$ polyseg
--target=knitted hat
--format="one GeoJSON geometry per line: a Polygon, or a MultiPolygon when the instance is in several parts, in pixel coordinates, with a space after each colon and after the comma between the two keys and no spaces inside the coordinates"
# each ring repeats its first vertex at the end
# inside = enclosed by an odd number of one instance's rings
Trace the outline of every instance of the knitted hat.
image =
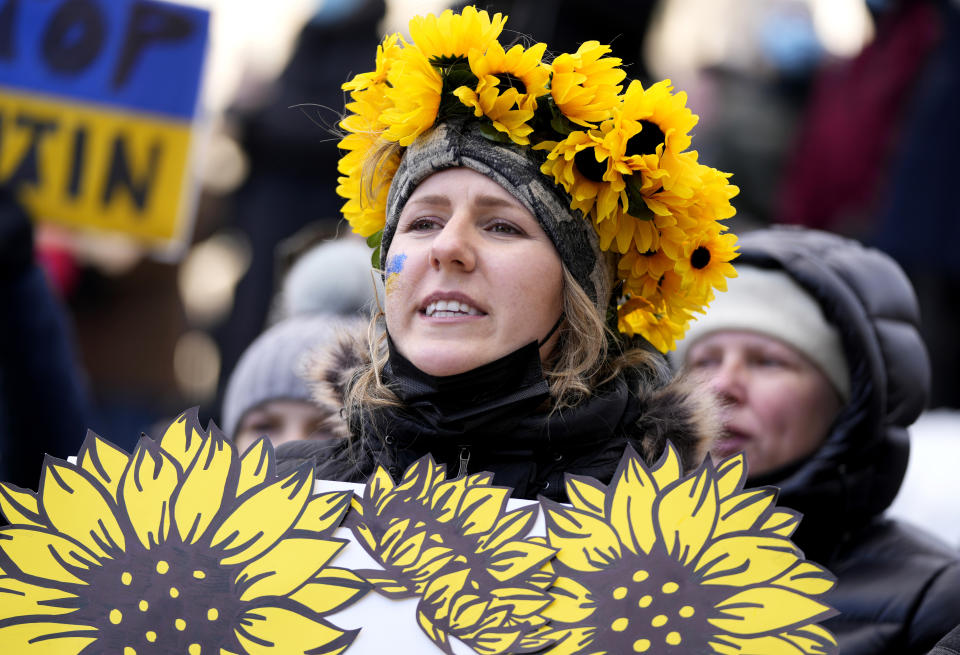
{"type": "Polygon", "coordinates": [[[265,402],[272,400],[299,400],[309,402],[312,396],[310,387],[302,376],[304,361],[331,341],[338,330],[348,325],[350,320],[330,315],[290,317],[274,325],[259,336],[244,352],[229,378],[222,407],[222,419],[224,432],[230,439],[234,437],[244,415],[252,409],[265,402]]]}
{"type": "Polygon", "coordinates": [[[388,197],[380,254],[381,269],[386,270],[385,259],[403,208],[418,185],[434,173],[454,167],[466,167],[492,179],[512,195],[534,215],[555,246],[564,264],[590,298],[604,311],[608,303],[615,269],[612,254],[601,251],[597,233],[579,210],[570,208],[568,195],[539,171],[544,157],[537,157],[528,149],[492,141],[481,133],[480,124],[475,122],[442,123],[412,143],[408,148],[393,179],[388,197]]]}
{"type": "Polygon", "coordinates": [[[499,41],[507,18],[468,6],[461,11],[414,17],[409,24],[410,39],[392,33],[377,48],[375,70],[358,74],[342,87],[350,94],[341,128],[338,193],[347,200],[341,210],[355,232],[380,249],[380,265],[393,237],[399,213],[417,185],[434,172],[461,165],[492,178],[530,210],[550,237],[565,266],[604,314],[612,300],[621,333],[642,336],[662,352],[671,349],[692,319],[732,277],[736,237],[720,222],[736,213],[729,201],[738,191],[725,174],[699,162],[689,136],[698,119],[686,106],[686,95],[664,80],[645,88],[638,80],[628,81],[620,59],[608,56],[609,46],[587,40],[574,52],[547,58],[545,43],[504,45],[499,41]]]}
{"type": "Polygon", "coordinates": [[[307,315],[320,313],[346,315],[367,313],[374,302],[378,290],[376,276],[371,274],[369,248],[357,237],[327,240],[303,253],[294,263],[284,279],[281,297],[281,316],[307,315]]]}
{"type": "Polygon", "coordinates": [[[850,398],[850,373],[838,330],[826,320],[819,303],[782,270],[767,270],[743,265],[738,267],[738,277],[728,283],[728,292],[718,294],[706,314],[691,325],[685,338],[677,344],[674,361],[682,365],[689,348],[699,340],[711,334],[723,331],[748,331],[772,337],[793,347],[818,367],[830,381],[844,402],[850,398]]]}

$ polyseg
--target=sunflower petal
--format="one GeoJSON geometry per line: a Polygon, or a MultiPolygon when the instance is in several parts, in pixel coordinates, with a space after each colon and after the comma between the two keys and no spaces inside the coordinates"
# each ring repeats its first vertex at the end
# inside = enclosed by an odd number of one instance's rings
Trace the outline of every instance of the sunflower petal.
{"type": "Polygon", "coordinates": [[[365,497],[376,506],[379,511],[381,503],[390,491],[395,488],[395,484],[389,473],[385,468],[378,466],[376,471],[367,485],[365,491],[365,497]]]}
{"type": "Polygon", "coordinates": [[[126,452],[101,438],[95,433],[88,430],[86,437],[77,458],[78,465],[93,476],[103,488],[107,489],[114,500],[118,500],[119,484],[130,458],[126,452]]]}
{"type": "Polygon", "coordinates": [[[329,536],[338,527],[349,508],[352,495],[351,491],[322,493],[310,499],[300,517],[294,525],[294,529],[309,531],[324,536],[329,536]]]}
{"type": "Polygon", "coordinates": [[[765,512],[773,506],[777,497],[777,490],[771,487],[753,489],[724,498],[721,503],[715,537],[735,532],[743,532],[748,531],[758,524],[765,512]]]}
{"type": "Polygon", "coordinates": [[[712,625],[733,635],[748,636],[784,630],[824,619],[836,613],[830,607],[808,597],[785,589],[770,587],[760,587],[743,590],[716,604],[715,609],[720,613],[720,617],[707,619],[712,625]]]}
{"type": "Polygon", "coordinates": [[[426,635],[439,649],[448,654],[452,654],[449,644],[449,638],[448,633],[441,628],[432,620],[431,615],[427,613],[424,609],[418,607],[417,614],[417,620],[418,624],[426,635]]]}
{"type": "Polygon", "coordinates": [[[541,501],[544,505],[548,541],[551,546],[558,549],[556,556],[557,560],[578,571],[590,572],[603,570],[619,559],[622,553],[620,541],[616,533],[609,525],[592,514],[561,505],[552,501],[541,501]]]}
{"type": "Polygon", "coordinates": [[[833,634],[819,625],[811,624],[780,635],[795,645],[806,655],[829,655],[837,652],[837,641],[833,634]]]}
{"type": "MultiPolygon", "coordinates": [[[[94,557],[80,545],[64,536],[33,527],[9,527],[0,528],[0,548],[6,560],[25,575],[61,583],[76,584],[88,584],[75,574],[96,565],[94,557]]],[[[4,568],[9,573],[13,573],[5,561],[4,568]]]]}
{"type": "Polygon", "coordinates": [[[596,610],[596,603],[590,590],[577,581],[568,577],[560,576],[555,581],[549,592],[555,601],[543,610],[542,615],[549,620],[576,625],[583,625],[596,610]]]}
{"type": "Polygon", "coordinates": [[[321,614],[328,614],[337,612],[356,601],[371,589],[371,585],[350,570],[336,567],[326,567],[306,584],[288,596],[294,601],[302,604],[321,614]]]}
{"type": "Polygon", "coordinates": [[[510,490],[506,488],[488,487],[477,487],[467,490],[463,497],[461,505],[458,511],[458,521],[462,534],[469,535],[483,534],[492,530],[497,520],[501,516],[506,505],[510,490]]]}
{"type": "Polygon", "coordinates": [[[66,614],[72,612],[78,607],[77,596],[61,590],[35,585],[10,577],[0,577],[0,615],[5,619],[11,619],[17,617],[50,616],[66,614]]]}
{"type": "Polygon", "coordinates": [[[713,530],[716,522],[718,510],[718,498],[716,482],[712,477],[710,463],[706,461],[699,473],[680,481],[667,491],[659,500],[657,511],[657,521],[667,551],[685,565],[695,560],[700,553],[713,530]]]}
{"type": "Polygon", "coordinates": [[[354,572],[371,585],[372,585],[376,592],[389,598],[399,599],[412,597],[416,595],[405,583],[397,579],[397,577],[380,569],[356,569],[354,572]]]}
{"type": "Polygon", "coordinates": [[[566,479],[566,486],[568,497],[573,507],[582,511],[588,512],[600,517],[604,516],[604,511],[606,495],[606,489],[598,482],[591,478],[567,474],[566,479]]]}
{"type": "Polygon", "coordinates": [[[282,540],[263,555],[246,565],[237,576],[237,586],[240,592],[240,600],[247,602],[264,596],[286,596],[304,584],[316,574],[342,549],[346,542],[337,540],[287,538],[282,540]]]}
{"type": "Polygon", "coordinates": [[[664,489],[671,483],[679,479],[682,475],[682,468],[679,456],[675,448],[672,443],[668,442],[666,447],[651,471],[652,476],[657,485],[658,489],[664,489]]]}
{"type": "Polygon", "coordinates": [[[187,470],[192,462],[199,452],[205,439],[204,433],[199,424],[198,409],[195,407],[179,415],[167,429],[160,441],[160,447],[176,462],[181,473],[187,470]]]}
{"type": "Polygon", "coordinates": [[[4,652],[20,655],[78,655],[89,645],[97,640],[97,629],[88,625],[75,625],[50,622],[31,622],[0,627],[0,641],[4,646],[4,652]]]}
{"type": "Polygon", "coordinates": [[[800,522],[801,518],[800,514],[791,510],[779,509],[769,516],[765,521],[761,529],[764,532],[768,532],[787,537],[791,536],[798,526],[800,522]]]}
{"type": "Polygon", "coordinates": [[[285,608],[273,607],[262,607],[247,612],[240,617],[235,633],[240,643],[249,655],[274,655],[278,653],[310,653],[310,655],[336,655],[346,650],[356,637],[358,630],[343,631],[320,619],[316,620],[285,608]]]}
{"type": "Polygon", "coordinates": [[[128,519],[141,543],[148,549],[165,542],[169,534],[171,519],[171,498],[179,482],[178,466],[174,460],[151,439],[142,437],[131,458],[120,485],[121,504],[126,510],[128,519]]]}
{"type": "Polygon", "coordinates": [[[540,505],[533,504],[504,514],[499,518],[490,533],[479,538],[481,546],[480,551],[490,550],[498,548],[509,541],[516,539],[522,539],[529,531],[536,520],[540,505]]]}
{"type": "Polygon", "coordinates": [[[292,473],[263,487],[253,490],[233,512],[222,523],[212,538],[212,545],[226,552],[220,564],[229,565],[250,561],[264,552],[280,539],[300,517],[313,488],[313,471],[311,466],[302,466],[292,473]]]}
{"type": "Polygon", "coordinates": [[[525,541],[515,540],[506,544],[491,554],[487,568],[487,572],[500,582],[504,582],[525,574],[532,569],[537,569],[545,562],[551,559],[555,553],[555,549],[525,541]]]}
{"type": "Polygon", "coordinates": [[[790,642],[778,636],[750,637],[740,637],[725,635],[721,638],[716,636],[709,643],[715,653],[722,655],[805,655],[805,652],[790,642]]]}
{"type": "Polygon", "coordinates": [[[239,474],[234,459],[234,449],[230,443],[218,436],[213,436],[204,442],[198,455],[186,473],[185,479],[173,499],[173,516],[179,536],[186,545],[196,543],[205,533],[214,517],[220,509],[220,502],[225,495],[232,497],[232,489],[239,474]]]}
{"type": "Polygon", "coordinates": [[[802,561],[797,563],[794,567],[776,579],[772,580],[770,584],[787,588],[808,595],[819,595],[831,589],[835,584],[835,579],[831,573],[813,562],[802,561]]]}
{"type": "Polygon", "coordinates": [[[737,453],[721,461],[717,466],[718,489],[721,498],[726,498],[732,495],[741,489],[747,474],[745,457],[743,453],[737,453]]]}
{"type": "Polygon", "coordinates": [[[43,501],[43,511],[51,526],[57,531],[77,541],[98,557],[108,557],[113,553],[124,550],[125,538],[116,516],[113,500],[89,473],[67,462],[58,463],[55,459],[48,456],[45,462],[39,494],[43,501]]]}
{"type": "Polygon", "coordinates": [[[789,539],[750,535],[737,535],[715,541],[704,552],[696,569],[701,574],[701,584],[710,585],[725,585],[741,587],[765,583],[778,576],[782,575],[797,563],[801,557],[801,553],[789,539]]]}
{"type": "Polygon", "coordinates": [[[0,510],[10,524],[43,527],[43,521],[39,513],[37,497],[34,492],[6,483],[0,483],[0,510]]]}
{"type": "Polygon", "coordinates": [[[656,533],[653,523],[653,510],[657,496],[656,484],[636,454],[631,450],[624,456],[614,477],[613,492],[610,496],[608,514],[611,524],[626,547],[634,554],[649,553],[656,540],[656,533]]]}
{"type": "Polygon", "coordinates": [[[275,477],[275,455],[271,443],[267,437],[262,437],[254,445],[247,449],[240,459],[240,473],[236,496],[239,497],[252,488],[262,484],[275,477]]]}

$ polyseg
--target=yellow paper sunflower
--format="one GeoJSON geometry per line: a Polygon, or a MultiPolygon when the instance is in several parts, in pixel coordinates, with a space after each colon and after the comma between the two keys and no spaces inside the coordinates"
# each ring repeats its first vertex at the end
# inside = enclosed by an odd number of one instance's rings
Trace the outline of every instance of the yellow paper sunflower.
{"type": "Polygon", "coordinates": [[[539,569],[555,554],[553,549],[524,539],[537,517],[536,505],[509,512],[504,511],[510,489],[491,486],[491,474],[477,474],[446,481],[444,469],[428,456],[411,465],[396,485],[385,470],[379,468],[366,486],[362,500],[354,500],[355,517],[351,514],[351,527],[359,543],[384,568],[357,570],[380,593],[391,598],[420,597],[416,618],[423,631],[443,651],[451,654],[450,637],[455,637],[478,652],[488,654],[532,652],[549,643],[540,637],[546,622],[540,613],[552,600],[545,590],[553,578],[539,569]]]}
{"type": "Polygon", "coordinates": [[[620,67],[621,59],[613,57],[604,57],[610,50],[609,46],[602,45],[596,41],[587,41],[580,46],[576,53],[562,53],[551,62],[551,93],[556,106],[568,120],[583,127],[595,127],[597,123],[610,117],[613,107],[617,105],[618,99],[626,73],[620,67]]]}
{"type": "Polygon", "coordinates": [[[706,460],[697,471],[684,476],[676,453],[671,445],[655,466],[649,469],[633,451],[628,449],[609,487],[588,478],[568,476],[567,490],[573,507],[543,500],[549,544],[559,550],[552,565],[557,577],[551,592],[556,601],[545,610],[558,644],[545,652],[553,655],[651,653],[744,653],[824,655],[838,651],[834,636],[816,624],[837,612],[813,597],[832,589],[835,580],[824,568],[805,560],[789,538],[799,521],[797,513],[775,507],[776,490],[770,487],[743,491],[746,472],[742,454],[729,458],[715,466],[706,460]]]}
{"type": "Polygon", "coordinates": [[[222,654],[281,652],[342,653],[353,641],[356,631],[343,631],[322,618],[354,601],[369,587],[352,572],[327,565],[346,542],[329,537],[349,507],[349,492],[313,494],[312,469],[303,468],[283,477],[274,476],[272,448],[265,438],[239,458],[234,447],[216,432],[201,432],[195,414],[179,416],[158,444],[144,436],[131,456],[90,433],[75,464],[47,457],[38,494],[0,483],[0,508],[12,525],[0,528],[0,643],[5,653],[66,655],[91,652],[130,655],[150,653],[222,654]]]}

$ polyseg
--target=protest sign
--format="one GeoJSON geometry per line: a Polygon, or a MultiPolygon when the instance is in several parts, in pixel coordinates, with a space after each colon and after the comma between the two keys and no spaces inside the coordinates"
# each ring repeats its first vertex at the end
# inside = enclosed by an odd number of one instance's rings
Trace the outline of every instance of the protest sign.
{"type": "Polygon", "coordinates": [[[156,248],[167,248],[184,239],[189,226],[194,194],[191,167],[195,145],[199,95],[208,33],[208,11],[154,0],[6,0],[0,3],[0,183],[15,186],[36,219],[72,227],[125,234],[156,248]]]}

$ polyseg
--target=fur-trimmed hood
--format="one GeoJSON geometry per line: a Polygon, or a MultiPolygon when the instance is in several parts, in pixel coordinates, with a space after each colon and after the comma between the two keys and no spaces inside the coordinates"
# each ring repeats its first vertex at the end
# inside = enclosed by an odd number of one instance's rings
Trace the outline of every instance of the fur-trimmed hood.
{"type": "Polygon", "coordinates": [[[632,371],[604,385],[592,396],[575,407],[549,415],[529,410],[459,433],[436,428],[404,408],[389,408],[375,412],[376,428],[371,429],[371,415],[347,417],[344,407],[345,390],[358,371],[370,363],[365,334],[347,334],[313,359],[307,370],[317,403],[341,419],[334,431],[342,437],[331,442],[300,442],[281,446],[277,456],[287,465],[313,459],[319,478],[358,482],[366,480],[379,464],[396,476],[415,460],[428,452],[447,467],[448,473],[492,471],[496,483],[512,487],[516,497],[536,498],[537,494],[564,500],[564,473],[588,475],[608,483],[627,444],[631,445],[649,462],[655,461],[670,440],[688,469],[701,463],[719,426],[710,395],[697,390],[688,380],[670,378],[666,366],[632,371]]]}

